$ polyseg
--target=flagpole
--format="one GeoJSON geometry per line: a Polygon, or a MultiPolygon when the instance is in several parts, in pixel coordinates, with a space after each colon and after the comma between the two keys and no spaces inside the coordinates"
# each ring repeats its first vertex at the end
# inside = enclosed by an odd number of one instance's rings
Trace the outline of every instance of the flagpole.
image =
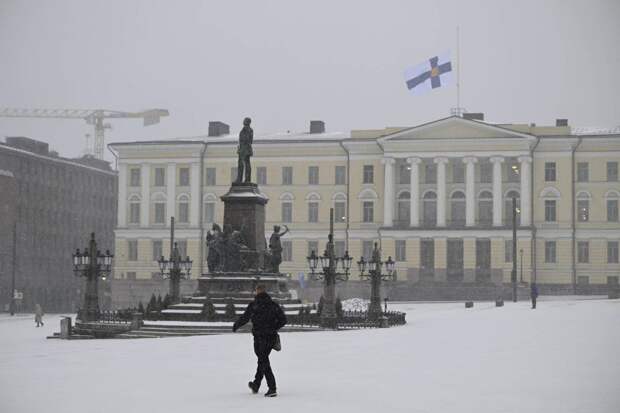
{"type": "Polygon", "coordinates": [[[456,86],[457,102],[456,106],[457,112],[457,116],[462,116],[462,111],[460,105],[460,29],[458,24],[456,28],[457,56],[457,65],[456,69],[457,79],[456,86]]]}

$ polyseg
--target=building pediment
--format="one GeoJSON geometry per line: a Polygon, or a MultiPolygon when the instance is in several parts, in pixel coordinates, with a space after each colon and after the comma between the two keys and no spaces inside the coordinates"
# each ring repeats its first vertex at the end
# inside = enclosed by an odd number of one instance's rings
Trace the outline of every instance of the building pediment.
{"type": "Polygon", "coordinates": [[[506,128],[479,121],[465,119],[455,116],[442,119],[410,128],[384,136],[378,140],[383,143],[418,140],[450,140],[461,139],[465,140],[470,139],[487,139],[508,138],[534,140],[534,136],[529,134],[517,132],[506,128]]]}

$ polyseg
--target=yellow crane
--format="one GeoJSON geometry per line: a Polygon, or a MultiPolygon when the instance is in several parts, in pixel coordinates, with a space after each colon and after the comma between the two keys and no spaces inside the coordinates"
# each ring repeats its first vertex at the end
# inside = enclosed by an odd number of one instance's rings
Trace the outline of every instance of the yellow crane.
{"type": "Polygon", "coordinates": [[[28,109],[6,108],[0,108],[0,117],[9,118],[51,118],[74,119],[83,119],[90,125],[94,125],[94,156],[99,159],[103,159],[104,145],[104,131],[111,128],[110,123],[104,123],[104,119],[135,118],[143,118],[144,127],[159,123],[161,117],[169,116],[168,110],[164,109],[151,109],[139,112],[127,112],[99,109],[28,109]]]}

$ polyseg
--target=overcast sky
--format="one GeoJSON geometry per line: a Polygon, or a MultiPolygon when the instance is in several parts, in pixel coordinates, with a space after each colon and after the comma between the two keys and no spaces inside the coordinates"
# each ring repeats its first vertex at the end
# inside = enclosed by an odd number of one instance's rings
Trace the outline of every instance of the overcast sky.
{"type": "MultiPolygon", "coordinates": [[[[210,119],[225,121],[236,134],[245,116],[252,116],[255,134],[285,131],[306,131],[310,119],[324,120],[329,131],[414,125],[447,116],[456,101],[456,87],[442,88],[423,96],[411,96],[405,85],[402,71],[448,49],[456,62],[456,25],[461,27],[461,105],[470,111],[482,111],[490,122],[553,124],[556,118],[567,118],[572,126],[620,126],[620,0],[558,1],[358,1],[110,1],[42,1],[0,0],[0,107],[49,108],[100,108],[131,112],[154,107],[168,109],[172,115],[157,125],[144,128],[140,120],[114,120],[105,143],[124,141],[200,135],[206,133],[210,119]]],[[[84,147],[84,135],[93,129],[81,120],[0,119],[0,136],[28,136],[48,142],[64,156],[78,156],[84,147]]]]}

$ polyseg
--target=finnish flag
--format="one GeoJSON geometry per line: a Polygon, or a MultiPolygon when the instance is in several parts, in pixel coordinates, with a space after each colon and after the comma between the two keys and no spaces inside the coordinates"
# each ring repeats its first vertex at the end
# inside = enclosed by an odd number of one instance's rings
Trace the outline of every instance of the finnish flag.
{"type": "Polygon", "coordinates": [[[452,77],[452,66],[449,53],[435,56],[416,66],[407,69],[404,74],[407,87],[412,94],[416,95],[423,94],[434,89],[447,86],[451,83],[452,77]]]}

